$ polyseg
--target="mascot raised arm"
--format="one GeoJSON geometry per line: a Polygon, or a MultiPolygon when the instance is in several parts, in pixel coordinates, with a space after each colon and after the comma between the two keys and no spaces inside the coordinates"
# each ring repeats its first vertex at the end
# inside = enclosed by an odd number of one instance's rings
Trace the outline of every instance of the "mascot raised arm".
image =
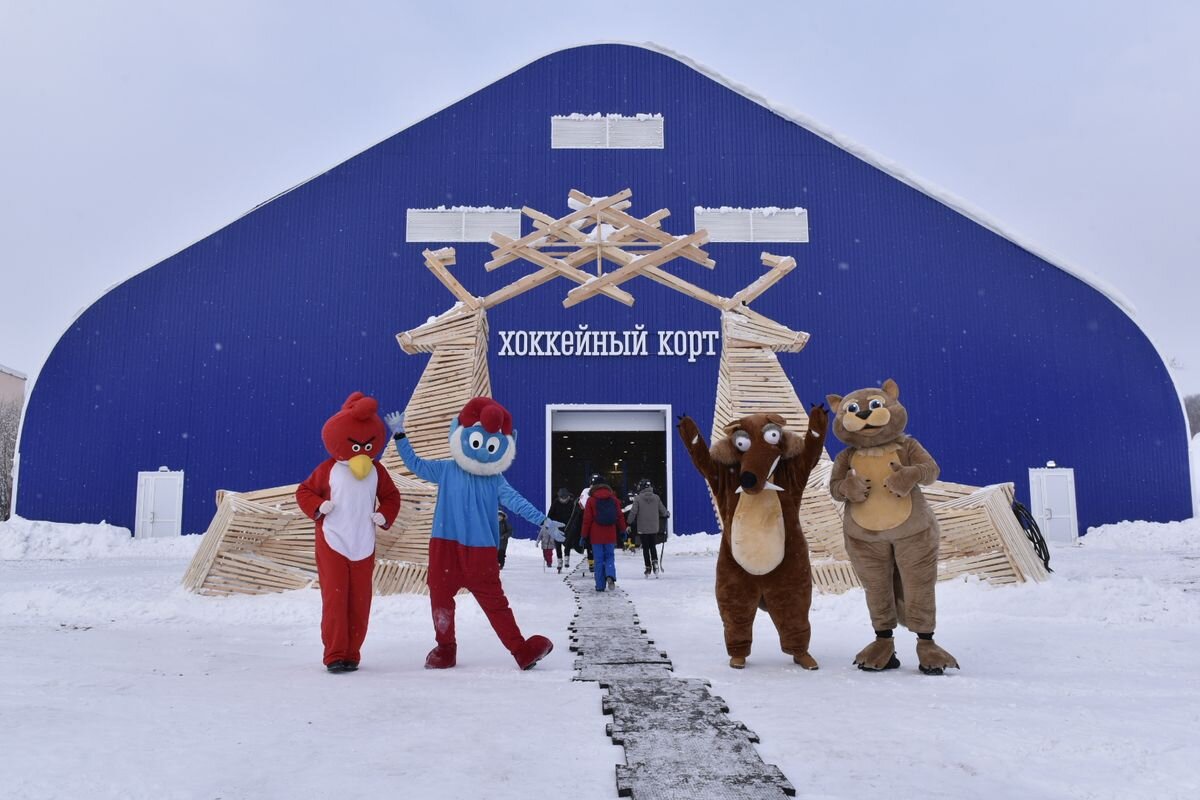
{"type": "Polygon", "coordinates": [[[936,462],[917,440],[905,434],[908,417],[895,380],[887,379],[881,388],[860,389],[845,396],[829,395],[827,401],[835,414],[833,432],[847,446],[834,461],[830,479],[830,496],[846,503],[843,522],[845,548],[863,587],[876,639],[856,655],[854,663],[867,672],[898,668],[892,632],[898,623],[918,634],[916,650],[921,673],[941,676],[946,668],[958,668],[957,660],[933,641],[936,618],[935,590],[940,538],[939,525],[919,486],[932,484],[941,472],[936,462]]]}
{"type": "Polygon", "coordinates": [[[520,669],[527,670],[551,652],[553,643],[541,634],[525,638],[520,632],[502,586],[497,555],[500,534],[497,511],[499,503],[562,541],[561,524],[550,519],[519,494],[502,475],[516,457],[516,434],[509,411],[488,396],[472,398],[451,423],[449,432],[450,460],[426,460],[417,455],[405,433],[403,415],[397,411],[386,416],[399,456],[416,476],[439,486],[429,546],[428,584],[436,643],[424,662],[427,669],[444,669],[456,666],[455,594],[462,589],[469,590],[481,607],[504,647],[511,653],[520,669]]]}
{"type": "Polygon", "coordinates": [[[803,437],[787,428],[785,418],[775,414],[756,414],[737,420],[724,428],[725,436],[709,448],[692,418],[683,416],[677,429],[694,465],[707,482],[716,501],[723,531],[716,568],[716,594],[730,667],[743,669],[751,650],[754,618],[759,607],[767,611],[779,634],[782,650],[804,669],[817,670],[818,662],[809,654],[812,581],[809,554],[798,513],[807,479],[822,453],[829,416],[822,405],[810,409],[808,434],[803,437]]]}

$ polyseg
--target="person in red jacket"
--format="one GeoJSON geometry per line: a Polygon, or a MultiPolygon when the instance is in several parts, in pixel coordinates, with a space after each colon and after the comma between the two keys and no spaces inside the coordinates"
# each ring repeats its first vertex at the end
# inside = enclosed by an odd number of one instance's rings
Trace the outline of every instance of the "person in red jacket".
{"type": "Polygon", "coordinates": [[[619,501],[600,475],[596,475],[593,479],[584,509],[581,537],[590,542],[595,565],[594,571],[596,591],[601,592],[608,588],[614,588],[616,579],[615,562],[615,547],[619,533],[625,530],[626,525],[619,501]]]}
{"type": "Polygon", "coordinates": [[[322,428],[322,439],[329,455],[296,490],[296,501],[303,512],[316,521],[315,534],[316,561],[322,599],[321,635],[324,646],[323,663],[331,674],[358,670],[361,646],[365,638],[372,598],[376,527],[389,529],[399,512],[401,497],[391,477],[378,461],[389,439],[387,428],[377,412],[377,400],[354,391],[322,428]]]}

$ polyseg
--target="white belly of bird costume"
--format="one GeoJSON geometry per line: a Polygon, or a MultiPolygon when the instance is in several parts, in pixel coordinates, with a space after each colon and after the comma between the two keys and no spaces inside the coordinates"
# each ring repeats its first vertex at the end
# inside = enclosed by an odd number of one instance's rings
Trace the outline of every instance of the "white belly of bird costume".
{"type": "Polygon", "coordinates": [[[375,509],[378,475],[373,467],[363,480],[356,479],[345,462],[337,462],[330,471],[331,500],[334,504],[333,510],[324,519],[322,526],[326,541],[331,548],[351,561],[358,561],[368,557],[375,551],[375,526],[371,516],[375,509]]]}

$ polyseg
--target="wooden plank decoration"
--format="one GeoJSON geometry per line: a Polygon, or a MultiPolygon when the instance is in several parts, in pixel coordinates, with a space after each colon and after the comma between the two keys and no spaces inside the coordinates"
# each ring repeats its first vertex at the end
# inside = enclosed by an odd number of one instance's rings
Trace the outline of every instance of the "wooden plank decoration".
{"type": "MultiPolygon", "coordinates": [[[[532,247],[517,248],[521,257],[562,276],[581,284],[586,284],[595,277],[581,270],[564,260],[553,258],[532,247]]],[[[604,294],[626,305],[632,306],[634,301],[631,295],[616,287],[605,287],[604,294]]],[[[493,234],[493,242],[503,242],[505,237],[499,234],[493,234]]]]}
{"type": "MultiPolygon", "coordinates": [[[[425,265],[457,301],[450,309],[395,337],[405,353],[431,355],[405,410],[406,431],[415,449],[425,458],[449,458],[449,423],[471,397],[492,395],[487,360],[487,310],[560,276],[580,285],[568,292],[563,305],[570,307],[600,294],[631,306],[635,299],[617,285],[642,275],[721,312],[722,343],[711,438],[717,438],[728,423],[746,415],[767,411],[783,414],[795,432],[806,435],[809,417],[779,363],[777,352],[800,352],[810,338],[750,309],[749,304],[795,269],[795,258],[762,253],[759,258],[768,271],[731,297],[718,296],[661,268],[678,257],[711,269],[716,263],[700,248],[709,238],[703,229],[678,238],[660,229],[669,212],[663,208],[641,219],[629,214],[631,189],[605,198],[593,198],[573,189],[567,201],[575,210],[557,219],[531,208],[522,209],[535,225],[533,233],[515,240],[498,233],[491,234],[497,248],[484,266],[488,271],[521,259],[539,268],[484,297],[474,296],[447,268],[455,264],[455,249],[424,250],[425,265]],[[595,276],[583,268],[595,262],[595,276]],[[606,261],[617,268],[605,274],[606,261]]],[[[318,581],[313,550],[314,524],[295,506],[295,484],[243,493],[218,492],[216,513],[182,581],[189,590],[205,594],[258,594],[310,587],[318,581]]],[[[940,481],[925,490],[943,529],[939,579],[971,574],[996,584],[1046,579],[1047,574],[1011,510],[1012,483],[980,488],[940,481]]],[[[402,496],[401,512],[391,530],[377,533],[374,591],[379,594],[425,593],[429,538],[438,487],[416,478],[390,447],[381,460],[402,496]]],[[[825,452],[809,481],[799,515],[812,552],[814,584],[822,591],[841,592],[858,585],[842,544],[841,507],[827,493],[832,463],[825,452]]]]}
{"type": "Polygon", "coordinates": [[[426,265],[442,284],[448,288],[455,297],[467,307],[473,310],[480,305],[479,299],[471,295],[459,281],[452,276],[447,267],[455,263],[455,252],[453,248],[444,248],[437,251],[432,251],[427,249],[423,251],[426,265]]]}
{"type": "MultiPolygon", "coordinates": [[[[750,309],[747,305],[794,268],[794,259],[763,253],[761,259],[769,272],[722,304],[722,344],[711,441],[724,435],[725,425],[746,415],[771,411],[783,414],[794,431],[807,435],[808,415],[777,359],[776,352],[798,352],[807,344],[808,334],[791,330],[750,309]]],[[[946,580],[970,574],[996,584],[1046,580],[1048,575],[1011,510],[1013,495],[1012,483],[981,488],[940,481],[924,490],[943,529],[938,580],[946,580]]],[[[832,464],[826,452],[810,476],[799,514],[810,547],[814,584],[820,592],[844,592],[859,585],[842,542],[842,507],[829,496],[828,485],[832,464]]]]}
{"type": "MultiPolygon", "coordinates": [[[[258,594],[315,586],[317,579],[313,546],[314,523],[300,512],[294,500],[295,484],[242,494],[219,492],[217,511],[184,577],[184,586],[201,594],[258,594]]],[[[419,327],[396,336],[406,353],[432,353],[405,410],[406,428],[415,449],[427,458],[449,458],[449,422],[472,396],[491,395],[486,356],[488,328],[483,303],[472,309],[459,292],[446,286],[460,300],[455,306],[419,327]]],[[[401,512],[390,530],[377,532],[376,559],[373,583],[376,594],[426,593],[428,541],[436,499],[436,486],[415,477],[390,447],[381,460],[402,495],[401,512]]],[[[454,252],[448,248],[443,251],[426,251],[426,265],[435,273],[453,262],[454,252]]]]}
{"type": "MultiPolygon", "coordinates": [[[[566,307],[571,307],[591,297],[609,286],[615,286],[634,277],[648,268],[655,267],[673,257],[677,253],[696,243],[703,243],[707,241],[707,232],[699,231],[664,245],[658,249],[647,254],[635,256],[627,263],[616,270],[591,279],[586,283],[570,291],[562,303],[566,307]]],[[[603,255],[604,249],[598,251],[603,255]]]]}

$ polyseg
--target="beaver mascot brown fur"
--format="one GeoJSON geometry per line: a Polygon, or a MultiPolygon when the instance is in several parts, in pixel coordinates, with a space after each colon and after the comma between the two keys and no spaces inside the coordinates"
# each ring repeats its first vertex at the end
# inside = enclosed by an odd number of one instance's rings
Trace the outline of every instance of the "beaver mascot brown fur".
{"type": "Polygon", "coordinates": [[[835,458],[830,477],[830,493],[835,500],[846,502],[843,525],[845,547],[864,590],[876,639],[856,655],[854,663],[867,672],[899,668],[892,636],[897,622],[918,634],[917,655],[921,672],[939,676],[947,668],[959,666],[954,657],[932,641],[936,618],[935,590],[940,533],[935,517],[918,484],[931,485],[939,476],[939,466],[918,441],[904,433],[908,418],[895,381],[889,378],[881,388],[860,389],[846,396],[830,395],[826,399],[834,413],[834,436],[849,446],[835,458]]]}
{"type": "Polygon", "coordinates": [[[829,416],[823,405],[810,409],[808,436],[802,436],[786,429],[786,419],[776,414],[757,414],[745,417],[725,427],[725,437],[708,448],[694,420],[683,415],[677,429],[694,465],[708,484],[716,500],[723,533],[716,568],[716,598],[724,629],[725,642],[731,668],[743,668],[751,650],[754,617],[760,607],[767,611],[779,633],[782,650],[804,669],[817,670],[818,664],[809,653],[812,580],[808,548],[797,513],[809,475],[822,453],[829,416]]]}

